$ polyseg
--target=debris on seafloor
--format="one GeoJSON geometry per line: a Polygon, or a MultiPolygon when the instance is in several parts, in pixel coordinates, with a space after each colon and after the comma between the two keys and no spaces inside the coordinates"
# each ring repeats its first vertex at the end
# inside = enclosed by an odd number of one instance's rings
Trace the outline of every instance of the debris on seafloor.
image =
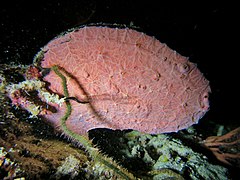
{"type": "Polygon", "coordinates": [[[80,163],[79,159],[75,158],[74,156],[70,154],[65,160],[62,164],[62,165],[58,167],[56,173],[55,172],[56,179],[61,179],[64,175],[65,177],[67,176],[71,178],[69,179],[74,179],[78,177],[80,168],[81,168],[81,161],[80,163]]]}
{"type": "Polygon", "coordinates": [[[231,131],[224,135],[220,136],[212,136],[203,141],[203,145],[209,149],[216,157],[217,159],[226,164],[229,165],[240,168],[240,127],[237,128],[231,131]]]}
{"type": "Polygon", "coordinates": [[[49,177],[53,179],[68,177],[74,179],[86,178],[91,179],[126,179],[145,178],[162,179],[170,178],[177,179],[186,178],[195,179],[200,177],[211,179],[216,172],[218,179],[227,177],[227,169],[207,162],[207,158],[194,152],[190,148],[183,146],[181,142],[171,138],[167,135],[159,135],[151,136],[153,140],[142,142],[148,136],[150,140],[150,135],[138,134],[134,131],[131,137],[139,140],[124,138],[127,145],[122,149],[116,149],[116,154],[126,152],[123,160],[117,160],[120,162],[137,157],[141,159],[146,167],[144,173],[140,174],[126,165],[128,170],[119,165],[111,158],[105,155],[88,139],[87,134],[89,130],[97,128],[124,129],[134,129],[149,133],[174,132],[188,127],[197,122],[209,110],[208,95],[210,91],[209,83],[195,65],[188,60],[154,38],[127,28],[123,29],[103,27],[85,27],[79,29],[75,29],[58,37],[45,46],[36,56],[33,65],[27,66],[2,68],[1,73],[0,89],[6,106],[2,107],[4,112],[17,113],[3,119],[4,125],[0,128],[5,138],[1,138],[1,146],[13,147],[18,150],[12,156],[18,161],[24,176],[34,178],[49,177]],[[84,147],[86,152],[70,146],[54,137],[54,132],[61,133],[75,143],[84,147]],[[166,143],[165,146],[157,143],[156,139],[166,143]],[[53,129],[45,123],[41,119],[53,125],[53,129]],[[73,166],[68,166],[71,161],[73,166]],[[177,163],[182,166],[176,167],[177,163]],[[20,116],[16,116],[20,111],[20,116]],[[12,140],[7,138],[11,136],[12,140]]]}
{"type": "MultiPolygon", "coordinates": [[[[14,162],[8,157],[9,153],[10,152],[14,150],[10,148],[8,153],[3,146],[2,148],[0,145],[0,178],[1,180],[3,179],[5,180],[10,179],[10,180],[16,177],[19,172],[21,172],[21,171],[17,163],[14,162]]],[[[21,180],[24,180],[24,178],[21,178],[21,180]]]]}

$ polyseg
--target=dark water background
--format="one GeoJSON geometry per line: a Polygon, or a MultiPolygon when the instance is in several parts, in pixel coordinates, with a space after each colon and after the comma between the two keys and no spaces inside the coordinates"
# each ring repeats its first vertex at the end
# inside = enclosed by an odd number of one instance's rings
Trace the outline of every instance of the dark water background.
{"type": "Polygon", "coordinates": [[[24,64],[30,64],[34,56],[39,50],[44,45],[58,34],[70,28],[89,23],[97,23],[102,22],[107,23],[132,24],[141,28],[142,31],[154,36],[181,54],[190,57],[190,61],[197,63],[200,69],[209,81],[212,89],[211,99],[211,109],[204,118],[200,121],[200,125],[204,126],[207,121],[230,126],[231,128],[238,127],[240,123],[238,112],[239,112],[239,91],[238,86],[239,82],[239,46],[238,42],[239,36],[239,19],[237,16],[236,5],[230,3],[226,4],[216,3],[212,5],[203,1],[181,4],[169,0],[167,4],[162,1],[136,1],[124,0],[120,1],[100,0],[102,1],[93,0],[43,1],[25,1],[21,0],[14,2],[10,0],[0,6],[0,64],[5,63],[16,62],[24,64]]]}

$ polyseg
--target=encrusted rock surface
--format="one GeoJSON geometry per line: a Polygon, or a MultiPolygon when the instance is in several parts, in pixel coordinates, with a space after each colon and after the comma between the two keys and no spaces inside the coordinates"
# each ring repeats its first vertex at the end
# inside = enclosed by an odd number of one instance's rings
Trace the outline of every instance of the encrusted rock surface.
{"type": "Polygon", "coordinates": [[[128,142],[128,148],[122,150],[127,154],[129,158],[134,158],[141,159],[145,164],[150,166],[151,171],[149,173],[155,174],[155,176],[159,176],[158,179],[164,179],[164,174],[170,178],[180,179],[177,175],[184,177],[184,179],[198,180],[199,179],[205,179],[228,180],[228,173],[227,169],[221,166],[212,164],[208,162],[208,158],[202,154],[195,152],[189,147],[183,144],[181,140],[174,138],[170,135],[163,134],[155,135],[143,134],[133,131],[125,135],[128,142]],[[162,171],[166,169],[166,172],[162,171]],[[178,175],[174,174],[177,173],[178,175]]]}

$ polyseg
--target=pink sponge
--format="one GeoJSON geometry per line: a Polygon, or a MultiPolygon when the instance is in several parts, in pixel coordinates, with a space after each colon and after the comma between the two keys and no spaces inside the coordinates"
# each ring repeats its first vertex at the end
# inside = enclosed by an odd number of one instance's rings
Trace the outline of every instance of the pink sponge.
{"type": "MultiPolygon", "coordinates": [[[[148,133],[160,133],[177,131],[188,127],[197,122],[209,110],[208,94],[210,91],[209,83],[193,63],[189,62],[187,58],[182,56],[169,48],[166,44],[161,43],[156,39],[145,34],[128,28],[123,29],[104,27],[97,27],[92,26],[81,28],[68,33],[51,41],[43,48],[44,56],[41,62],[42,68],[50,68],[55,65],[59,66],[61,71],[67,79],[67,88],[71,97],[77,98],[80,101],[87,101],[90,103],[80,103],[70,99],[73,111],[67,121],[68,128],[77,133],[82,134],[86,134],[88,130],[96,128],[127,129],[133,129],[148,133]]],[[[44,77],[44,81],[49,83],[49,89],[53,92],[63,96],[62,80],[52,71],[44,77]]],[[[56,112],[42,116],[57,127],[66,111],[66,107],[52,104],[56,107],[56,112]]]]}

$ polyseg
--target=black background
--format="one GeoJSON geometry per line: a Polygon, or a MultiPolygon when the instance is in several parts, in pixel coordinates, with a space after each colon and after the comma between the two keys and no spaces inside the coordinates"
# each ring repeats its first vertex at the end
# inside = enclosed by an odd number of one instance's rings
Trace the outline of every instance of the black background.
{"type": "Polygon", "coordinates": [[[197,63],[199,68],[210,82],[212,92],[210,96],[211,104],[211,109],[203,119],[199,122],[202,124],[207,121],[213,121],[218,124],[229,125],[233,128],[239,126],[239,92],[238,88],[239,82],[239,46],[238,42],[239,36],[237,27],[239,23],[236,10],[234,10],[237,6],[228,2],[228,4],[219,3],[210,4],[203,1],[194,1],[190,3],[176,3],[173,1],[164,2],[166,1],[134,1],[128,0],[116,1],[104,0],[100,1],[94,0],[72,0],[58,1],[54,0],[50,1],[25,1],[21,0],[14,2],[10,0],[2,4],[0,10],[0,63],[6,63],[15,62],[23,64],[30,64],[34,56],[40,49],[44,45],[58,34],[70,28],[89,23],[97,23],[101,22],[106,23],[133,24],[148,34],[154,36],[162,42],[166,44],[181,54],[190,57],[190,61],[197,63]]]}

